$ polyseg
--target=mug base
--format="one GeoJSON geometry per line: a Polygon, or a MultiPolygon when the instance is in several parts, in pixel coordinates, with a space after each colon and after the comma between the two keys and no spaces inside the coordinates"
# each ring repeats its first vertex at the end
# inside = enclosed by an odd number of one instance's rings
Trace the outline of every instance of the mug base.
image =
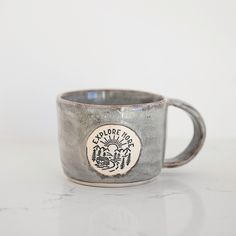
{"type": "Polygon", "coordinates": [[[69,180],[77,184],[83,185],[96,187],[111,188],[128,187],[133,186],[145,184],[153,181],[157,178],[155,177],[147,180],[141,181],[139,181],[127,183],[103,183],[89,182],[78,180],[68,177],[69,180]]]}

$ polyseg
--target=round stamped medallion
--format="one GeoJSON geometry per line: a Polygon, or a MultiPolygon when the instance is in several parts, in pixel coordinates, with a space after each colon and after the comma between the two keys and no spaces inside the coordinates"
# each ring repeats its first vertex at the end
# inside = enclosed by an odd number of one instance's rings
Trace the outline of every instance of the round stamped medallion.
{"type": "Polygon", "coordinates": [[[102,174],[107,176],[122,175],[126,174],[138,161],[141,149],[141,142],[139,138],[135,132],[129,128],[125,126],[121,125],[103,125],[93,131],[90,135],[87,141],[87,157],[90,164],[93,169],[102,174]]]}

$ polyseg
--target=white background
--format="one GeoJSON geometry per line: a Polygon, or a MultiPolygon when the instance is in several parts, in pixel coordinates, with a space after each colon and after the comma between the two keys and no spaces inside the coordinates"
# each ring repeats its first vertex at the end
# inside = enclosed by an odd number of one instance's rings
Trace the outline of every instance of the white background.
{"type": "MultiPolygon", "coordinates": [[[[5,138],[47,138],[56,139],[57,133],[55,100],[58,93],[69,90],[96,88],[124,88],[144,90],[182,99],[194,105],[202,114],[205,119],[208,131],[208,138],[236,137],[236,68],[236,4],[235,0],[165,1],[98,0],[77,1],[43,0],[39,1],[21,0],[1,0],[0,5],[0,135],[5,138]]],[[[191,124],[182,112],[170,111],[169,132],[171,137],[182,137],[190,135],[191,124]]]]}

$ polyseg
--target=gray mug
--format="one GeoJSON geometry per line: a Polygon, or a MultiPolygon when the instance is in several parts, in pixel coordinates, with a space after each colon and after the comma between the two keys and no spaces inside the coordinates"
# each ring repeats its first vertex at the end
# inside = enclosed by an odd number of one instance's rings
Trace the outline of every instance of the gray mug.
{"type": "Polygon", "coordinates": [[[103,89],[101,90],[86,90],[69,92],[58,95],[57,102],[60,155],[64,172],[72,181],[86,185],[111,187],[131,185],[147,182],[157,176],[160,172],[162,167],[170,168],[184,165],[193,159],[200,150],[204,142],[206,134],[205,124],[201,116],[197,110],[188,104],[180,100],[166,98],[160,95],[140,91],[126,90],[113,90],[103,89]],[[175,106],[187,112],[193,122],[194,132],[191,142],[184,151],[175,157],[170,159],[164,159],[166,138],[167,110],[168,106],[175,106]]]}

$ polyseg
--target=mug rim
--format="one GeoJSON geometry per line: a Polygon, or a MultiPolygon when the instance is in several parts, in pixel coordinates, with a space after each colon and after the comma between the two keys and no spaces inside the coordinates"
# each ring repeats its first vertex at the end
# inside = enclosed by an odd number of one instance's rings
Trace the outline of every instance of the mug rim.
{"type": "Polygon", "coordinates": [[[109,108],[113,107],[117,108],[122,107],[144,107],[152,105],[161,105],[167,102],[167,100],[163,95],[145,91],[141,90],[123,89],[110,89],[108,88],[104,89],[101,88],[97,89],[92,89],[74,90],[63,92],[58,94],[57,97],[57,103],[61,103],[69,105],[78,106],[82,106],[98,108],[109,108]],[[157,98],[156,102],[155,100],[150,102],[137,103],[123,104],[102,104],[90,103],[75,101],[70,100],[64,96],[68,96],[71,95],[75,93],[80,93],[99,92],[103,92],[101,91],[108,92],[113,92],[111,91],[117,92],[136,93],[144,94],[150,96],[154,98],[156,97],[157,98]]]}

